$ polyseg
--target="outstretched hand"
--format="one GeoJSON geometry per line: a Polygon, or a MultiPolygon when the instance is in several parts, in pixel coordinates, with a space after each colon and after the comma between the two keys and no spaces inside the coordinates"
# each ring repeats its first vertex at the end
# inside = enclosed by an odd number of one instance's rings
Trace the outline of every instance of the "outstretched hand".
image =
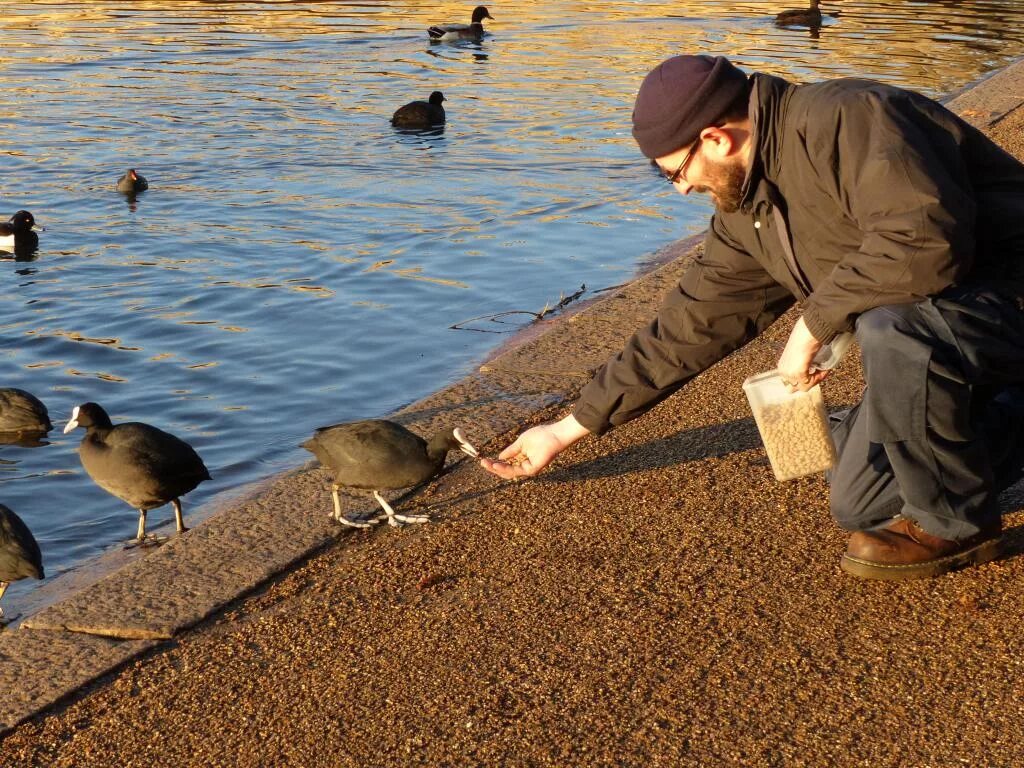
{"type": "Polygon", "coordinates": [[[569,415],[560,421],[531,428],[524,432],[510,445],[500,452],[496,460],[481,457],[480,464],[482,468],[505,479],[515,479],[534,476],[549,464],[556,455],[589,432],[577,422],[573,416],[569,415]]]}

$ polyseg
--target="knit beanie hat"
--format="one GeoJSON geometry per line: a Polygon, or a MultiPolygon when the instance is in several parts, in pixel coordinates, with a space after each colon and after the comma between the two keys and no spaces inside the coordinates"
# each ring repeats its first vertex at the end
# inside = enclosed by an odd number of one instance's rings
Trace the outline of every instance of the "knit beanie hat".
{"type": "Polygon", "coordinates": [[[644,155],[652,159],[669,154],[693,142],[704,128],[714,124],[746,88],[747,76],[724,57],[701,55],[678,55],[666,60],[653,69],[645,78],[637,95],[632,116],[634,137],[644,155]]]}

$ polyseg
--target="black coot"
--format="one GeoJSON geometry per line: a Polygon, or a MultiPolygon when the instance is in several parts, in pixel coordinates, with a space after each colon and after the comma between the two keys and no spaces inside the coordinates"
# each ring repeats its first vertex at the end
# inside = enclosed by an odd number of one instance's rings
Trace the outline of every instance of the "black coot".
{"type": "Polygon", "coordinates": [[[0,433],[37,433],[49,431],[52,427],[46,406],[37,398],[29,392],[15,388],[0,388],[0,433]]]}
{"type": "Polygon", "coordinates": [[[428,128],[432,126],[445,124],[446,116],[442,103],[446,100],[440,91],[435,91],[430,94],[429,101],[417,101],[411,102],[401,107],[396,111],[391,119],[392,126],[402,128],[428,128]]]}
{"type": "Polygon", "coordinates": [[[75,407],[64,433],[81,426],[87,430],[79,448],[80,459],[87,473],[102,488],[139,510],[138,543],[145,541],[146,512],[171,502],[174,506],[177,532],[186,531],[179,498],[211,477],[198,454],[189,444],[174,436],[148,424],[131,422],[113,425],[107,413],[98,404],[89,402],[75,407]]]}
{"type": "MultiPolygon", "coordinates": [[[[44,574],[40,549],[36,540],[30,530],[17,514],[4,505],[0,503],[0,599],[11,582],[30,577],[43,580],[44,574]]],[[[0,619],[4,616],[0,606],[0,619]]]]}
{"type": "Polygon", "coordinates": [[[397,489],[420,484],[437,475],[443,467],[448,452],[456,448],[473,457],[479,456],[476,449],[468,443],[459,428],[438,431],[428,442],[399,424],[385,420],[364,420],[319,428],[303,447],[315,454],[322,465],[334,473],[332,492],[334,503],[334,517],[338,522],[355,527],[368,527],[387,517],[389,524],[428,522],[427,517],[397,515],[378,491],[385,489],[397,489]],[[350,521],[342,516],[338,490],[343,487],[371,490],[385,514],[365,522],[350,521]]]}

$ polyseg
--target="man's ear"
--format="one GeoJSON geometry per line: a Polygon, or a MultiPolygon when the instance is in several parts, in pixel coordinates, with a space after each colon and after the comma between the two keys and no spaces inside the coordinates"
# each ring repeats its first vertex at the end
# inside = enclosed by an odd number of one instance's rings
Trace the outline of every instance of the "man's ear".
{"type": "Polygon", "coordinates": [[[703,129],[699,135],[704,144],[704,151],[720,159],[728,157],[736,149],[737,139],[727,127],[710,126],[703,129]]]}

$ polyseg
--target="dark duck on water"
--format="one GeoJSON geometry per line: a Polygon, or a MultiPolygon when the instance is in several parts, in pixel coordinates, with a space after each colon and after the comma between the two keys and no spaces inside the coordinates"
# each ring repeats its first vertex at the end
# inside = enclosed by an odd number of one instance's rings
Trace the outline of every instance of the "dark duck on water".
{"type": "Polygon", "coordinates": [[[820,26],[822,23],[822,14],[819,8],[819,0],[810,0],[810,8],[786,10],[778,13],[775,19],[776,23],[780,25],[793,25],[820,26]]]}
{"type": "Polygon", "coordinates": [[[471,24],[447,24],[428,27],[428,34],[431,40],[440,41],[467,40],[480,40],[484,35],[483,18],[494,20],[485,6],[477,6],[472,13],[471,24]]]}
{"type": "Polygon", "coordinates": [[[31,249],[38,245],[38,231],[42,231],[42,227],[37,227],[33,214],[25,210],[19,210],[6,222],[0,222],[0,251],[12,253],[27,248],[31,249]]]}
{"type": "Polygon", "coordinates": [[[41,433],[49,431],[52,427],[46,406],[37,398],[27,391],[15,388],[0,388],[0,434],[41,433]]]}
{"type": "Polygon", "coordinates": [[[428,522],[428,517],[397,514],[381,495],[379,490],[403,488],[420,484],[436,476],[442,469],[449,451],[457,448],[473,458],[478,456],[476,449],[466,440],[460,429],[443,429],[434,434],[429,443],[400,424],[386,420],[365,420],[320,428],[302,446],[316,455],[322,466],[334,474],[332,493],[334,504],[334,518],[340,523],[354,527],[368,527],[387,518],[390,525],[428,522]],[[342,515],[338,491],[343,487],[370,490],[385,514],[368,521],[350,521],[342,515]]]}
{"type": "Polygon", "coordinates": [[[148,189],[148,182],[146,178],[138,174],[135,169],[129,169],[126,173],[118,179],[117,186],[118,191],[125,194],[134,194],[148,189]]]}
{"type": "Polygon", "coordinates": [[[435,91],[430,94],[429,101],[413,101],[401,107],[396,111],[391,119],[392,125],[399,128],[427,128],[445,123],[446,115],[442,104],[446,99],[440,91],[435,91]]]}

